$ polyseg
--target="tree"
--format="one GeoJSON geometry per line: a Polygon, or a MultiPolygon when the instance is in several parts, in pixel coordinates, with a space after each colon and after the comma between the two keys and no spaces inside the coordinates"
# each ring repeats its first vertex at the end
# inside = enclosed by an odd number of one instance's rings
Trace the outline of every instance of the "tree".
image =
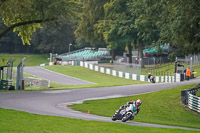
{"type": "Polygon", "coordinates": [[[132,21],[131,27],[132,27],[136,30],[137,34],[135,34],[134,39],[135,45],[136,43],[136,48],[138,48],[139,58],[142,58],[143,56],[143,49],[145,46],[149,46],[154,44],[159,38],[159,29],[156,25],[156,20],[154,14],[155,14],[154,9],[155,0],[141,0],[143,1],[137,0],[129,0],[127,6],[128,4],[129,11],[131,14],[133,20],[132,21]]]}
{"type": "Polygon", "coordinates": [[[199,53],[200,51],[200,12],[199,8],[200,2],[199,0],[190,1],[186,0],[162,0],[158,2],[156,1],[154,5],[156,25],[159,27],[160,31],[160,37],[159,42],[163,44],[164,43],[170,43],[171,45],[176,47],[180,49],[182,53],[187,54],[192,54],[199,53]]]}
{"type": "Polygon", "coordinates": [[[97,32],[96,31],[94,28],[95,24],[97,24],[98,20],[102,19],[104,16],[104,11],[103,7],[106,1],[109,1],[107,0],[83,0],[82,5],[83,3],[83,7],[82,10],[80,14],[80,20],[77,27],[75,31],[75,34],[78,39],[77,42],[84,41],[88,42],[92,46],[96,47],[100,47],[105,46],[105,43],[103,39],[103,36],[97,32]]]}
{"type": "MultiPolygon", "coordinates": [[[[23,46],[25,45],[21,45],[22,43],[21,39],[18,35],[17,37],[17,33],[15,32],[9,31],[8,33],[1,38],[0,43],[0,52],[4,52],[12,54],[13,53],[27,53],[27,51],[30,52],[34,52],[31,50],[34,50],[34,46],[32,44],[31,46],[29,45],[23,46]]],[[[2,27],[6,28],[6,26],[4,26],[3,21],[4,20],[0,19],[0,27],[2,27]]]]}
{"type": "MultiPolygon", "coordinates": [[[[132,41],[132,35],[130,34],[128,35],[127,33],[125,36],[124,32],[129,32],[133,33],[130,31],[130,27],[127,26],[127,23],[130,23],[130,20],[126,10],[126,1],[124,0],[111,0],[111,1],[106,3],[104,6],[104,10],[105,14],[103,19],[98,21],[98,24],[95,25],[95,29],[99,32],[98,33],[102,34],[105,41],[107,45],[107,49],[108,47],[112,52],[112,58],[114,61],[115,57],[115,50],[120,47],[124,47],[127,45],[129,45],[130,46],[132,41]]],[[[129,56],[133,57],[132,56],[132,48],[133,47],[129,47],[129,56]]],[[[131,62],[132,60],[133,59],[129,60],[131,62]]]]}
{"type": "Polygon", "coordinates": [[[74,30],[72,28],[72,24],[68,23],[67,22],[63,20],[63,21],[59,27],[55,26],[51,26],[45,25],[44,24],[43,29],[39,30],[35,33],[33,35],[31,42],[36,48],[36,50],[40,51],[42,53],[50,53],[48,52],[55,53],[64,53],[68,52],[70,43],[74,44],[75,40],[74,33],[73,35],[74,30]]]}
{"type": "Polygon", "coordinates": [[[35,32],[37,28],[42,28],[42,24],[44,23],[53,24],[59,23],[62,18],[66,18],[69,22],[72,18],[76,16],[76,12],[78,8],[79,10],[79,5],[78,0],[53,0],[55,1],[49,0],[0,0],[0,16],[2,16],[2,18],[6,27],[0,27],[0,40],[8,31],[13,30],[14,32],[18,31],[18,36],[21,36],[21,38],[24,45],[25,43],[30,44],[31,36],[33,32],[35,32]]]}
{"type": "Polygon", "coordinates": [[[132,63],[132,50],[133,46],[139,50],[139,58],[143,58],[143,47],[146,45],[151,45],[157,38],[158,40],[158,35],[159,33],[155,24],[154,23],[153,19],[150,17],[153,15],[148,14],[148,10],[145,9],[151,7],[144,2],[146,1],[128,0],[130,1],[124,0],[110,0],[110,2],[107,2],[104,6],[105,13],[104,20],[100,20],[97,26],[98,27],[98,31],[103,34],[104,39],[110,48],[114,50],[115,49],[120,46],[126,47],[126,44],[128,49],[129,63],[132,63]]]}

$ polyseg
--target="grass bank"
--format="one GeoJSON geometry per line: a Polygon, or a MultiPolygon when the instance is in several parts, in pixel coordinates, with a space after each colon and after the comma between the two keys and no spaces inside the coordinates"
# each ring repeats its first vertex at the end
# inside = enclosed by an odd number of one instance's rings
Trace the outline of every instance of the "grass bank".
{"type": "Polygon", "coordinates": [[[200,89],[196,92],[196,96],[200,97],[200,89]]]}
{"type": "Polygon", "coordinates": [[[36,55],[32,54],[34,55],[20,54],[0,54],[0,66],[6,65],[7,61],[10,59],[15,59],[14,64],[15,67],[21,62],[24,57],[26,57],[25,64],[25,66],[38,66],[43,63],[50,62],[46,59],[50,57],[49,56],[48,54],[34,54],[36,55]]]}
{"type": "Polygon", "coordinates": [[[0,117],[1,115],[0,124],[0,132],[5,133],[122,133],[126,132],[128,133],[132,132],[141,133],[153,133],[157,132],[162,133],[196,133],[199,131],[191,131],[176,129],[153,128],[149,127],[141,127],[133,126],[117,123],[102,122],[94,121],[89,121],[74,119],[67,118],[63,117],[49,116],[45,116],[27,113],[25,112],[10,110],[0,108],[0,117]]]}
{"type": "Polygon", "coordinates": [[[78,85],[59,85],[55,83],[52,84],[52,87],[55,88],[84,88],[99,87],[116,86],[128,85],[135,84],[142,84],[147,82],[136,81],[128,79],[121,78],[105,74],[103,74],[99,72],[93,71],[89,69],[78,66],[46,66],[45,68],[49,70],[64,74],[65,75],[71,76],[76,78],[88,81],[95,83],[96,84],[78,85]]]}
{"type": "Polygon", "coordinates": [[[86,101],[82,104],[78,104],[72,105],[70,107],[76,110],[87,112],[89,109],[92,114],[94,114],[104,116],[111,117],[120,106],[126,104],[127,101],[141,99],[142,101],[141,110],[139,114],[135,117],[134,121],[152,123],[163,124],[168,125],[179,126],[196,128],[200,128],[200,114],[195,113],[185,108],[181,103],[181,99],[180,95],[181,90],[195,86],[194,84],[192,85],[188,85],[161,91],[145,94],[140,95],[121,98],[115,98],[111,99],[99,100],[86,101]]]}
{"type": "MultiPolygon", "coordinates": [[[[168,75],[172,76],[174,75],[175,67],[175,63],[168,63],[164,64],[158,64],[154,67],[153,67],[149,65],[144,66],[147,68],[142,68],[141,74],[144,75],[148,75],[149,72],[153,74],[155,76],[166,76],[164,75],[168,76],[166,75],[170,76],[168,75]]],[[[196,72],[198,73],[194,74],[195,78],[196,77],[200,76],[200,65],[193,65],[193,68],[192,69],[196,72]]],[[[181,64],[184,65],[184,69],[187,69],[187,67],[189,68],[191,67],[187,64],[181,64]]]]}

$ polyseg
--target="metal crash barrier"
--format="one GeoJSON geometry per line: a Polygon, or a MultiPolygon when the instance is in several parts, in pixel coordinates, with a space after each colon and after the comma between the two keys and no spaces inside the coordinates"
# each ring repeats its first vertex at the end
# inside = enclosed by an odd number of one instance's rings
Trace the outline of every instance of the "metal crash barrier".
{"type": "Polygon", "coordinates": [[[2,66],[0,66],[0,90],[13,90],[16,88],[11,84],[13,84],[12,77],[13,62],[16,60],[12,59],[9,59],[9,60],[6,65],[2,66]]]}
{"type": "Polygon", "coordinates": [[[14,87],[12,85],[12,80],[0,80],[0,90],[14,90],[14,87]]]}
{"type": "Polygon", "coordinates": [[[198,85],[192,88],[187,88],[189,89],[183,90],[181,92],[181,100],[183,104],[187,105],[190,109],[199,113],[200,113],[200,97],[196,96],[196,92],[199,91],[200,87],[200,84],[198,84],[198,85]]]}

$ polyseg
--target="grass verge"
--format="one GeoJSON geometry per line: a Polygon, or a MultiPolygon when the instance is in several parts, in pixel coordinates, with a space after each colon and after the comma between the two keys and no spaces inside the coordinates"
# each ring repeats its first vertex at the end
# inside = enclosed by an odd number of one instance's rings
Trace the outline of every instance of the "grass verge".
{"type": "Polygon", "coordinates": [[[143,103],[141,106],[141,110],[139,114],[135,117],[134,121],[152,123],[163,124],[168,125],[179,126],[196,128],[200,128],[200,115],[191,111],[184,107],[181,103],[181,99],[180,95],[181,90],[188,88],[190,88],[196,85],[192,84],[194,85],[188,85],[175,88],[151,93],[134,96],[127,97],[121,98],[115,98],[111,99],[99,100],[86,101],[82,104],[69,105],[72,108],[80,111],[87,112],[89,109],[92,114],[94,114],[104,116],[111,117],[119,107],[127,102],[127,101],[141,99],[143,103]]]}
{"type": "Polygon", "coordinates": [[[45,116],[27,113],[25,112],[10,110],[0,108],[0,117],[1,115],[0,124],[0,132],[5,133],[120,133],[125,132],[130,133],[128,132],[145,133],[153,133],[157,132],[162,133],[196,133],[199,131],[191,131],[176,129],[153,128],[149,127],[141,127],[133,126],[117,123],[102,122],[94,121],[89,121],[74,119],[67,118],[63,117],[49,116],[45,116]]]}
{"type": "MultiPolygon", "coordinates": [[[[80,79],[92,82],[95,84],[76,85],[64,85],[51,82],[51,88],[48,89],[68,89],[85,88],[101,87],[118,86],[128,85],[137,84],[142,84],[147,83],[149,82],[136,81],[128,79],[121,78],[105,74],[103,74],[99,72],[93,71],[89,69],[84,68],[79,66],[61,66],[59,65],[55,66],[46,66],[45,68],[49,70],[53,71],[66,75],[80,79]]],[[[46,90],[49,88],[39,88],[36,86],[26,86],[26,90],[46,90]]],[[[31,77],[38,78],[28,74],[24,74],[25,77],[31,77]]]]}
{"type": "Polygon", "coordinates": [[[200,89],[196,92],[196,96],[200,97],[200,89]]]}
{"type": "MultiPolygon", "coordinates": [[[[166,76],[164,75],[168,76],[166,75],[170,76],[168,75],[173,76],[174,74],[175,68],[175,64],[173,63],[168,63],[164,64],[160,64],[162,65],[157,64],[155,68],[146,68],[142,68],[141,74],[144,75],[148,75],[149,71],[150,72],[155,76],[166,76]]],[[[200,65],[193,65],[193,68],[192,69],[196,72],[198,73],[194,74],[195,78],[196,77],[200,76],[200,65]]],[[[187,69],[187,67],[189,68],[191,67],[187,64],[182,64],[184,65],[184,69],[187,69]]],[[[146,66],[148,67],[148,65],[146,66]]]]}
{"type": "Polygon", "coordinates": [[[47,54],[38,54],[34,55],[20,54],[0,54],[0,64],[1,66],[6,65],[7,61],[10,59],[15,59],[14,64],[13,64],[15,67],[21,62],[24,57],[26,57],[25,64],[25,66],[39,66],[40,64],[48,62],[47,58],[50,56],[47,54]]]}
{"type": "Polygon", "coordinates": [[[93,71],[89,69],[84,68],[79,66],[46,66],[45,68],[49,70],[64,74],[65,75],[71,76],[76,78],[88,81],[95,83],[95,84],[77,85],[59,85],[55,83],[54,82],[51,86],[54,88],[70,88],[68,89],[77,88],[86,88],[99,87],[116,86],[128,85],[135,84],[140,84],[145,83],[147,82],[136,81],[128,79],[121,78],[105,74],[103,74],[99,72],[93,71]]]}

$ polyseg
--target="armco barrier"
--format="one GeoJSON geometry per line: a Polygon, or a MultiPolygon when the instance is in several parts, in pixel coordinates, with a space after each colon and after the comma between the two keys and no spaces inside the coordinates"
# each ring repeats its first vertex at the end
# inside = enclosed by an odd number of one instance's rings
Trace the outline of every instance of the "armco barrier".
{"type": "Polygon", "coordinates": [[[0,80],[0,90],[9,90],[12,85],[12,80],[0,80]]]}
{"type": "MultiPolygon", "coordinates": [[[[111,69],[98,66],[99,65],[94,65],[99,62],[95,61],[90,62],[76,61],[65,61],[60,65],[72,65],[84,67],[95,71],[111,75],[118,77],[134,80],[150,82],[147,76],[145,75],[141,75],[129,73],[124,72],[111,69]]],[[[181,75],[177,73],[175,73],[174,76],[155,76],[155,82],[165,82],[163,83],[172,82],[180,82],[181,80],[181,75]]],[[[42,64],[39,66],[44,66],[47,64],[42,64]]],[[[49,65],[51,65],[50,63],[49,65]]]]}
{"type": "Polygon", "coordinates": [[[190,109],[200,113],[200,97],[195,96],[197,91],[199,91],[200,87],[200,84],[198,84],[198,85],[192,88],[187,88],[189,89],[183,90],[181,92],[181,100],[183,104],[187,105],[190,109]]]}
{"type": "Polygon", "coordinates": [[[195,96],[191,94],[188,94],[188,107],[193,110],[200,113],[200,97],[195,96]]]}
{"type": "MultiPolygon", "coordinates": [[[[77,63],[76,64],[81,66],[82,67],[84,67],[92,70],[106,74],[112,75],[118,77],[134,80],[143,81],[150,82],[147,76],[145,75],[141,75],[129,73],[115,70],[111,69],[98,66],[94,64],[89,64],[91,63],[87,62],[80,61],[80,63],[77,63]]],[[[180,74],[176,74],[173,76],[156,76],[155,79],[156,82],[180,82],[180,74]]],[[[76,63],[71,63],[74,64],[76,63]]]]}

